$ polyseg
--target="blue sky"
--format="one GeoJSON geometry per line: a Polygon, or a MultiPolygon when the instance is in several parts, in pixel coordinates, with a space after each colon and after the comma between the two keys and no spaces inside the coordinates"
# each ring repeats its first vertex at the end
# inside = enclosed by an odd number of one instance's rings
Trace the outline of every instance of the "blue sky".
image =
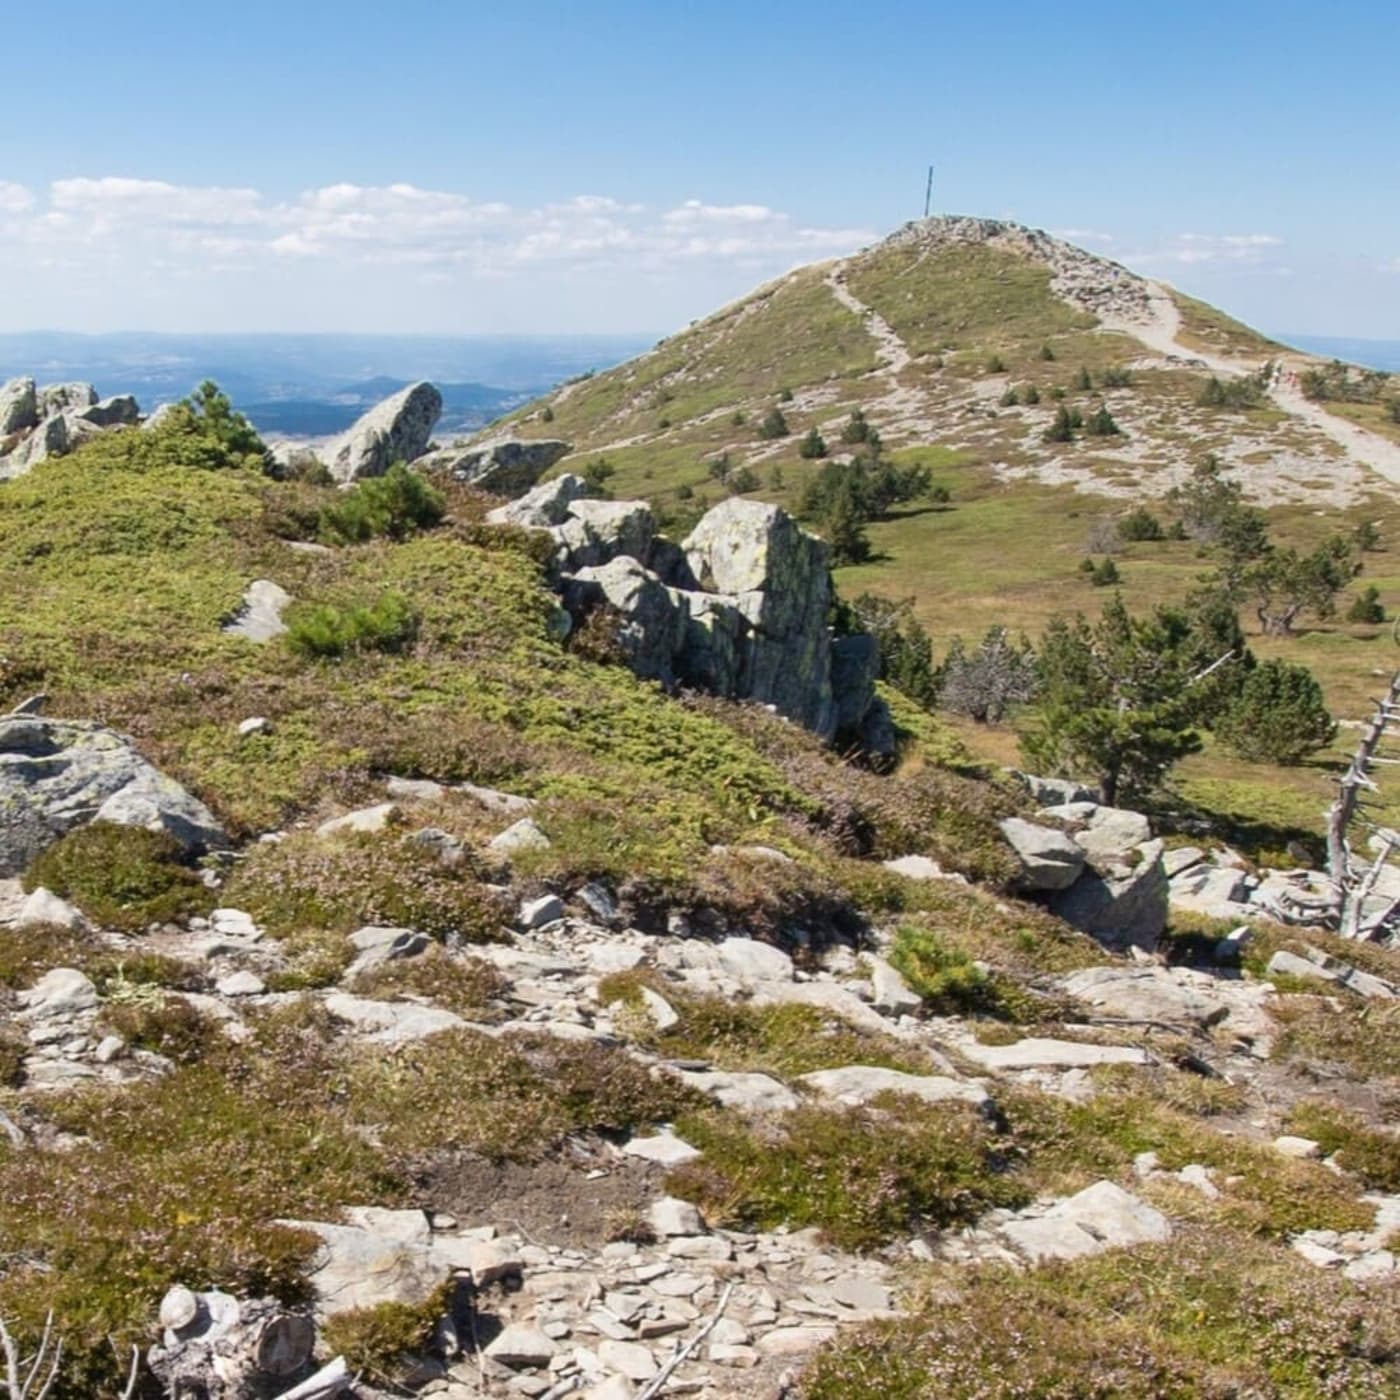
{"type": "Polygon", "coordinates": [[[1394,99],[1400,4],[1385,2],[1038,3],[636,3],[566,4],[248,0],[229,6],[67,0],[60,21],[39,14],[7,32],[5,117],[0,122],[0,328],[463,332],[667,331],[797,263],[850,250],[922,212],[924,166],[936,164],[935,208],[1019,219],[1069,236],[1215,302],[1268,330],[1400,338],[1400,120],[1394,99]]]}

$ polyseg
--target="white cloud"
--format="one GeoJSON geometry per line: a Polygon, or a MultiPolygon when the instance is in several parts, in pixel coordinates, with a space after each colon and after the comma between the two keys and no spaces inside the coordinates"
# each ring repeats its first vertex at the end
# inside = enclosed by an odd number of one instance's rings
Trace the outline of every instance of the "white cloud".
{"type": "Polygon", "coordinates": [[[278,202],[251,188],[185,185],[121,176],[59,178],[50,185],[45,206],[23,186],[0,183],[1,243],[108,268],[125,262],[146,270],[165,264],[214,271],[222,259],[244,268],[248,261],[399,265],[488,277],[544,263],[564,269],[600,266],[645,272],[692,266],[697,260],[736,261],[779,269],[799,258],[853,249],[877,236],[868,230],[799,226],[782,212],[758,203],[711,204],[693,198],[662,212],[593,192],[527,208],[399,182],[379,187],[335,182],[278,202]]]}
{"type": "Polygon", "coordinates": [[[1072,228],[1050,230],[1053,236],[1074,244],[1085,245],[1111,246],[1115,241],[1115,237],[1110,233],[1094,229],[1072,228]]]}
{"type": "Polygon", "coordinates": [[[1268,233],[1222,234],[1180,233],[1160,247],[1124,255],[1123,261],[1135,264],[1167,263],[1187,266],[1213,263],[1217,264],[1228,263],[1265,267],[1270,265],[1270,252],[1283,246],[1283,238],[1268,233]]]}
{"type": "Polygon", "coordinates": [[[35,199],[31,191],[21,184],[0,180],[0,213],[22,213],[33,207],[35,199]]]}

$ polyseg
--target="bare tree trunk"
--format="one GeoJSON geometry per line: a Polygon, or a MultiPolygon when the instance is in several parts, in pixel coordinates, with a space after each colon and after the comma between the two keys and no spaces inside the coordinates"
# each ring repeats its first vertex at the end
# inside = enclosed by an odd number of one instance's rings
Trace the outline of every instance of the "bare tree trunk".
{"type": "Polygon", "coordinates": [[[1365,899],[1379,878],[1380,870],[1394,845],[1388,836],[1383,838],[1381,854],[1373,867],[1360,877],[1353,871],[1348,832],[1354,822],[1363,789],[1377,787],[1368,772],[1375,766],[1378,748],[1390,722],[1400,717],[1400,670],[1393,675],[1385,696],[1377,702],[1373,716],[1364,729],[1347,770],[1340,781],[1338,795],[1329,811],[1327,826],[1327,850],[1328,872],[1337,893],[1339,909],[1339,931],[1344,938],[1357,939],[1361,933],[1361,920],[1365,899]]]}

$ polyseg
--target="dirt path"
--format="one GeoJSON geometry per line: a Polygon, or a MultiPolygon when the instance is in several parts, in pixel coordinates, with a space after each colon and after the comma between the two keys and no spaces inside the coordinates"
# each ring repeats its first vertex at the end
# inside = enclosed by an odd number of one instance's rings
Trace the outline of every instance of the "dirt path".
{"type": "MultiPolygon", "coordinates": [[[[1267,389],[1270,398],[1287,413],[1307,423],[1342,448],[1349,457],[1396,484],[1400,484],[1400,444],[1328,413],[1323,407],[1307,398],[1297,386],[1277,376],[1267,389]]],[[[1153,281],[1149,286],[1150,319],[1103,318],[1103,328],[1127,333],[1164,356],[1190,358],[1203,363],[1215,373],[1232,377],[1258,370],[1260,362],[1215,355],[1181,345],[1178,339],[1181,325],[1179,312],[1168,291],[1153,281]]]]}
{"type": "Polygon", "coordinates": [[[882,368],[884,374],[893,381],[908,365],[913,358],[906,344],[883,317],[853,295],[845,284],[843,267],[839,266],[823,279],[838,302],[861,320],[866,330],[879,345],[886,362],[882,368]]]}

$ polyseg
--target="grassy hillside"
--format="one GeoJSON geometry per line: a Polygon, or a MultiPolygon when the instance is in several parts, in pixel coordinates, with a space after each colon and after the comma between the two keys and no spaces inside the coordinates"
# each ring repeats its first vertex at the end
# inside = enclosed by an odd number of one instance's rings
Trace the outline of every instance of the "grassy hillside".
{"type": "MultiPolygon", "coordinates": [[[[749,493],[798,510],[805,485],[823,465],[799,456],[799,441],[814,427],[838,455],[840,430],[853,409],[862,409],[898,462],[925,464],[952,498],[945,504],[914,502],[871,526],[871,562],[837,572],[841,592],[909,599],[941,652],[956,633],[972,638],[998,623],[1036,635],[1056,611],[1098,609],[1105,597],[1078,570],[1086,555],[1102,552],[1102,525],[1144,501],[1170,521],[1161,499],[1207,454],[1215,454],[1267,514],[1276,540],[1306,549],[1333,532],[1375,522],[1381,549],[1366,556],[1362,584],[1376,584],[1385,606],[1400,607],[1400,574],[1390,542],[1400,538],[1400,516],[1388,481],[1356,464],[1329,436],[1261,394],[1247,404],[1213,405],[1202,400],[1213,373],[1193,353],[1227,358],[1243,373],[1281,355],[1300,370],[1310,362],[1193,297],[1171,291],[1180,353],[1168,360],[1132,333],[1137,278],[1075,252],[1043,256],[1016,229],[983,242],[946,238],[935,220],[838,263],[802,269],[656,347],[648,356],[555,393],[491,429],[564,435],[576,445],[560,472],[603,459],[615,470],[607,485],[619,497],[645,496],[677,533],[750,473],[749,493]],[[1087,417],[1105,405],[1122,431],[1117,436],[1047,443],[1045,433],[1061,404],[1087,417]],[[785,415],[789,436],[765,441],[758,426],[774,406],[785,415]],[[840,297],[843,291],[873,314],[856,316],[840,297]]],[[[1336,748],[1298,769],[1276,770],[1210,751],[1180,769],[1183,795],[1230,817],[1316,831],[1350,732],[1343,729],[1336,748]]],[[[1293,640],[1260,638],[1254,617],[1242,618],[1259,656],[1281,655],[1313,667],[1337,716],[1358,719],[1397,660],[1387,627],[1305,623],[1293,640]]],[[[1184,597],[1211,561],[1188,541],[1127,544],[1117,556],[1124,598],[1134,610],[1184,597]]],[[[989,760],[1013,762],[1016,744],[1009,732],[963,727],[965,742],[989,760]]],[[[1383,405],[1338,403],[1327,408],[1384,435],[1396,431],[1383,405]]]]}

